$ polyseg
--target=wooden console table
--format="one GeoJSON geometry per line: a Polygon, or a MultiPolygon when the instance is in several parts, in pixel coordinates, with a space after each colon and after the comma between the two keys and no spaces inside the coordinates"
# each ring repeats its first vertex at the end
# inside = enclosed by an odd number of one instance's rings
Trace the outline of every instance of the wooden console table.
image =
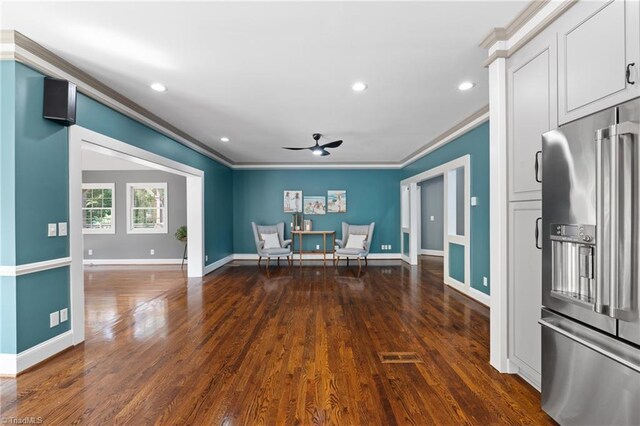
{"type": "Polygon", "coordinates": [[[300,264],[302,265],[303,260],[302,255],[305,253],[323,253],[323,264],[326,265],[327,245],[327,237],[330,236],[332,237],[332,242],[331,249],[328,253],[334,253],[335,249],[335,231],[309,231],[299,230],[297,231],[292,231],[292,252],[296,253],[295,252],[295,238],[297,234],[299,242],[299,248],[300,264]],[[323,247],[322,251],[303,251],[303,235],[321,235],[323,242],[323,247]]]}

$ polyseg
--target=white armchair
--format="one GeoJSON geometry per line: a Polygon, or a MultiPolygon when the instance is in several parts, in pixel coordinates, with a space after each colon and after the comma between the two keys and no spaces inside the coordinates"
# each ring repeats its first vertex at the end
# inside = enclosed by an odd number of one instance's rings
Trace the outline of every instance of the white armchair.
{"type": "Polygon", "coordinates": [[[276,258],[278,266],[281,257],[286,257],[290,267],[292,263],[292,251],[290,247],[291,240],[284,239],[284,221],[275,225],[258,225],[254,222],[251,222],[257,251],[259,257],[258,262],[258,266],[260,266],[262,258],[266,258],[267,273],[269,273],[269,264],[271,258],[276,258]],[[270,248],[264,248],[264,242],[261,235],[266,234],[273,234],[277,233],[280,243],[280,247],[270,248]]]}
{"type": "Polygon", "coordinates": [[[358,260],[359,274],[362,266],[361,262],[363,258],[365,262],[365,266],[368,266],[367,258],[369,253],[375,225],[375,221],[368,225],[353,225],[343,222],[342,225],[342,238],[335,241],[339,248],[334,252],[334,263],[337,267],[341,257],[347,258],[347,266],[348,266],[350,258],[355,258],[358,260]],[[348,241],[350,235],[363,235],[365,236],[362,247],[350,247],[348,241]]]}

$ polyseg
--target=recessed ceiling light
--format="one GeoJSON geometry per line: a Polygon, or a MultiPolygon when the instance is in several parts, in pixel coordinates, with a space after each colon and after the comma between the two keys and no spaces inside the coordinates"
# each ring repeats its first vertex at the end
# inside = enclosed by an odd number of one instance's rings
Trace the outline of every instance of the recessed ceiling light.
{"type": "Polygon", "coordinates": [[[159,92],[163,92],[167,91],[167,89],[163,84],[159,83],[152,83],[150,86],[152,90],[159,92]]]}
{"type": "Polygon", "coordinates": [[[227,137],[221,137],[220,140],[221,142],[225,142],[225,143],[230,141],[231,140],[227,137]]]}
{"type": "Polygon", "coordinates": [[[361,92],[367,89],[368,85],[363,82],[359,81],[357,82],[355,82],[352,86],[352,90],[357,92],[361,92]]]}
{"type": "Polygon", "coordinates": [[[464,91],[468,90],[474,87],[475,87],[475,83],[467,81],[461,83],[458,87],[459,90],[464,91]]]}

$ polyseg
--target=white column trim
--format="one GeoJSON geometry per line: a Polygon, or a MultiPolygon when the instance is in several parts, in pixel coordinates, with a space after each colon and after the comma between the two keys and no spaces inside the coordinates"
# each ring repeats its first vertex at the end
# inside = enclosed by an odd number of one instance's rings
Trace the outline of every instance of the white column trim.
{"type": "Polygon", "coordinates": [[[507,81],[506,58],[499,58],[492,62],[489,67],[490,107],[490,246],[491,305],[490,320],[490,364],[500,372],[509,372],[508,353],[508,306],[507,291],[508,281],[507,270],[508,246],[507,219],[508,215],[507,150],[507,81]]]}

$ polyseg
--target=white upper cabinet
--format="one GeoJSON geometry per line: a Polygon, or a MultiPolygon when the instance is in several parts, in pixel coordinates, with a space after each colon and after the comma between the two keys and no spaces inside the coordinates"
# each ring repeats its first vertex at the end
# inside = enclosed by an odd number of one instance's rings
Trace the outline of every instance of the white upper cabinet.
{"type": "Polygon", "coordinates": [[[549,31],[542,34],[511,57],[508,63],[508,123],[509,189],[510,201],[533,200],[541,198],[541,185],[540,180],[542,173],[541,166],[541,134],[557,127],[557,86],[556,41],[555,32],[549,31]]]}
{"type": "Polygon", "coordinates": [[[637,0],[613,0],[608,2],[596,1],[581,1],[565,13],[558,22],[559,121],[562,124],[617,104],[640,95],[640,70],[640,9],[637,0]]]}

